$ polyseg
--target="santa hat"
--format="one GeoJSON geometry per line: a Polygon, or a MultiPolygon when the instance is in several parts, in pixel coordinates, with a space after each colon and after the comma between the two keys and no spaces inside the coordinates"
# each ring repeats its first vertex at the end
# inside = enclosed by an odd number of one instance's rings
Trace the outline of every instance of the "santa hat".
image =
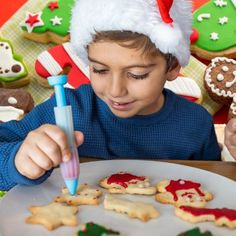
{"type": "Polygon", "coordinates": [[[70,32],[72,45],[75,51],[87,65],[88,62],[86,46],[91,43],[96,32],[107,31],[115,31],[119,30],[124,31],[130,31],[146,35],[156,46],[162,53],[169,53],[175,56],[178,60],[181,66],[187,66],[190,55],[189,45],[190,47],[190,36],[192,28],[191,0],[77,0],[72,13],[71,27],[70,32]]]}

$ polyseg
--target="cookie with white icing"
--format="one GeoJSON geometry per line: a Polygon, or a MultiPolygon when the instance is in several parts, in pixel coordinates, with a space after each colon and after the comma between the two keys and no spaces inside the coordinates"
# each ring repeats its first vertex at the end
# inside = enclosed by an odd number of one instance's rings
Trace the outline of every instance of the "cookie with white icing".
{"type": "Polygon", "coordinates": [[[30,93],[22,89],[12,89],[0,88],[0,121],[6,122],[12,120],[18,120],[22,118],[24,114],[28,113],[29,112],[33,109],[34,105],[34,101],[30,93]]]}
{"type": "Polygon", "coordinates": [[[204,79],[204,84],[207,91],[211,98],[217,102],[226,105],[230,107],[229,110],[229,118],[234,117],[236,117],[236,60],[224,57],[217,57],[211,60],[211,62],[206,69],[204,79]]]}
{"type": "Polygon", "coordinates": [[[23,61],[22,57],[18,55],[15,54],[13,47],[10,41],[4,39],[0,37],[0,59],[1,57],[0,64],[0,87],[11,88],[18,88],[26,85],[29,84],[30,80],[26,66],[23,61]]]}

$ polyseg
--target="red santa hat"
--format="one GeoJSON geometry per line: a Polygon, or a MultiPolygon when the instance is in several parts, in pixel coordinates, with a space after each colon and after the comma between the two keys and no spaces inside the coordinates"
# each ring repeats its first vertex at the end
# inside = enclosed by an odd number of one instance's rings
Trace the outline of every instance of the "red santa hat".
{"type": "Polygon", "coordinates": [[[87,65],[88,62],[86,46],[91,43],[96,32],[107,31],[115,31],[119,30],[124,31],[130,31],[142,34],[147,35],[160,51],[164,53],[169,53],[175,56],[178,60],[181,66],[187,66],[190,55],[189,45],[190,47],[190,36],[192,29],[192,25],[191,0],[77,0],[72,13],[71,27],[70,32],[72,45],[75,51],[87,65]]]}

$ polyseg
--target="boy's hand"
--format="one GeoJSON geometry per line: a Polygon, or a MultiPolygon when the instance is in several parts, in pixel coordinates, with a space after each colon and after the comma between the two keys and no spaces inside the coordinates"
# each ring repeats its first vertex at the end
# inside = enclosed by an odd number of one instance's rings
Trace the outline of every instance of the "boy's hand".
{"type": "Polygon", "coordinates": [[[224,140],[225,144],[233,158],[236,160],[236,118],[234,118],[230,120],[226,126],[225,131],[225,136],[224,140]]]}
{"type": "MultiPolygon", "coordinates": [[[[23,175],[31,179],[36,179],[43,175],[46,171],[50,169],[59,165],[63,161],[68,161],[71,155],[69,146],[66,135],[58,126],[46,124],[47,125],[43,125],[37,129],[30,132],[25,139],[16,155],[15,160],[15,165],[18,171],[23,175]]],[[[77,146],[80,146],[83,142],[83,134],[77,130],[75,133],[75,138],[77,146]]]]}

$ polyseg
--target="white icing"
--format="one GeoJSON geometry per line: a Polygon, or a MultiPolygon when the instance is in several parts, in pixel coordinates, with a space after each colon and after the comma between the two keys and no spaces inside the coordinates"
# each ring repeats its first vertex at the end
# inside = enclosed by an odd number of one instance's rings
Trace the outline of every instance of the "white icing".
{"type": "Polygon", "coordinates": [[[6,122],[12,120],[18,120],[24,115],[24,111],[20,109],[15,108],[11,106],[0,106],[0,121],[6,122]]]}
{"type": "Polygon", "coordinates": [[[216,6],[221,7],[227,6],[227,2],[223,0],[215,0],[214,2],[216,6]]]}
{"type": "Polygon", "coordinates": [[[63,19],[57,16],[55,16],[55,17],[50,19],[51,22],[53,26],[57,25],[61,25],[63,23],[61,22],[62,20],[63,19]]]}
{"type": "Polygon", "coordinates": [[[16,104],[17,104],[17,99],[13,97],[9,97],[8,99],[8,103],[13,105],[16,104]]]}
{"type": "Polygon", "coordinates": [[[30,12],[27,12],[26,15],[25,19],[20,23],[20,26],[22,26],[26,27],[28,32],[31,33],[35,27],[43,26],[44,24],[41,17],[42,16],[42,12],[41,11],[36,13],[35,14],[30,12]],[[30,23],[26,23],[26,22],[29,18],[30,16],[32,17],[37,16],[38,22],[37,22],[32,25],[30,23]]]}
{"type": "Polygon", "coordinates": [[[13,54],[12,49],[9,43],[1,41],[0,40],[0,44],[3,46],[0,46],[0,58],[4,58],[4,60],[1,59],[0,62],[0,77],[4,77],[7,78],[12,77],[16,77],[19,75],[24,72],[24,67],[22,63],[18,61],[13,58],[13,54]],[[20,70],[19,72],[13,72],[12,70],[12,66],[14,65],[19,65],[21,69],[20,70]]]}
{"type": "Polygon", "coordinates": [[[234,7],[236,7],[236,0],[231,0],[232,4],[233,2],[234,7]]]}
{"type": "Polygon", "coordinates": [[[180,180],[179,184],[180,183],[182,185],[186,184],[185,183],[185,181],[184,180],[180,180]]]}
{"type": "Polygon", "coordinates": [[[41,64],[48,72],[51,75],[56,75],[60,74],[63,70],[63,69],[53,57],[48,51],[45,51],[43,52],[39,55],[37,59],[41,64]]]}
{"type": "Polygon", "coordinates": [[[204,21],[202,20],[204,19],[208,19],[212,16],[211,15],[210,13],[203,13],[199,15],[198,14],[197,20],[200,22],[204,21]]]}
{"type": "Polygon", "coordinates": [[[213,31],[210,35],[210,39],[214,41],[218,40],[219,38],[219,37],[218,33],[214,32],[213,31]]]}
{"type": "Polygon", "coordinates": [[[170,81],[166,81],[165,85],[163,86],[168,89],[179,95],[187,96],[191,96],[197,98],[201,98],[201,90],[197,84],[193,79],[185,77],[180,76],[175,79],[176,80],[170,81]]]}
{"type": "Polygon", "coordinates": [[[229,88],[233,86],[236,82],[236,71],[233,72],[234,78],[232,81],[228,82],[226,82],[226,87],[229,88]]]}
{"type": "Polygon", "coordinates": [[[228,23],[228,17],[224,16],[225,17],[220,17],[218,23],[219,21],[219,24],[223,25],[227,23],[228,23]]]}
{"type": "Polygon", "coordinates": [[[218,82],[219,81],[223,81],[224,79],[224,78],[223,74],[218,74],[217,77],[218,82]]]}
{"type": "Polygon", "coordinates": [[[224,57],[217,57],[213,59],[212,58],[211,65],[206,71],[205,80],[207,84],[207,85],[211,90],[214,93],[219,96],[228,97],[234,98],[232,97],[236,96],[236,93],[232,93],[230,90],[226,91],[223,89],[221,89],[217,88],[215,84],[212,80],[211,75],[212,69],[216,67],[216,63],[218,63],[220,61],[224,61],[228,63],[235,64],[236,66],[236,62],[235,60],[224,57]]]}
{"type": "Polygon", "coordinates": [[[226,72],[230,70],[229,69],[227,66],[223,66],[222,69],[225,73],[226,72]]]}

